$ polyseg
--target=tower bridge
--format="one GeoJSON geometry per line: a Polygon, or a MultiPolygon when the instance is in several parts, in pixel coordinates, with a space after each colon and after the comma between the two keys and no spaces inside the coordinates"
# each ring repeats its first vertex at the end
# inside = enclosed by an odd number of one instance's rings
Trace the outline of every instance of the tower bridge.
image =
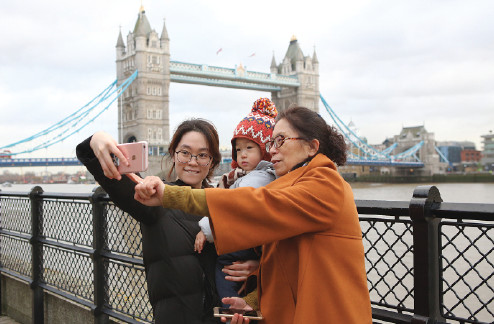
{"type": "Polygon", "coordinates": [[[241,65],[232,68],[204,65],[170,60],[170,41],[165,22],[159,34],[152,28],[146,16],[145,10],[141,7],[133,30],[126,37],[126,43],[120,30],[117,40],[116,49],[117,84],[122,84],[135,70],[139,72],[136,79],[119,98],[118,129],[120,142],[127,142],[135,140],[144,140],[148,141],[152,156],[159,156],[165,152],[170,139],[169,106],[169,87],[172,82],[261,91],[270,92],[273,101],[278,109],[284,109],[293,103],[301,104],[318,112],[319,94],[319,67],[316,52],[305,57],[296,38],[292,38],[283,61],[278,65],[273,55],[269,73],[250,71],[241,65]]]}
{"type": "MultiPolygon", "coordinates": [[[[149,144],[150,173],[156,173],[160,170],[161,158],[166,153],[170,138],[169,105],[169,87],[172,82],[271,92],[272,100],[280,111],[296,103],[318,112],[320,100],[335,124],[345,136],[350,148],[347,164],[351,166],[390,167],[394,170],[423,170],[431,173],[440,160],[434,148],[434,136],[422,129],[411,135],[404,130],[387,146],[379,149],[366,143],[342,122],[337,115],[320,94],[319,89],[319,62],[315,49],[312,55],[304,55],[296,38],[292,37],[284,57],[278,65],[273,54],[269,73],[246,70],[242,65],[230,68],[183,62],[170,60],[170,39],[164,22],[160,35],[152,28],[141,6],[134,29],[126,37],[126,43],[120,30],[117,38],[116,52],[117,79],[112,93],[118,93],[112,100],[107,89],[101,100],[111,100],[107,107],[118,98],[118,125],[119,143],[146,140],[149,144]]],[[[73,165],[78,163],[72,158],[48,159],[0,159],[0,167],[73,165]]],[[[35,148],[45,148],[54,143],[59,134],[46,145],[39,145],[35,148]]]]}

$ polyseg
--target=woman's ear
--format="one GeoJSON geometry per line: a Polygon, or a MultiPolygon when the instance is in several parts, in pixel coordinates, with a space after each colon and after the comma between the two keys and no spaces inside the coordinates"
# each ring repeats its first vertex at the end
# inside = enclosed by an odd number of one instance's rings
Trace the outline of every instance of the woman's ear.
{"type": "Polygon", "coordinates": [[[316,155],[319,149],[320,144],[319,140],[315,139],[313,139],[307,143],[309,143],[309,148],[308,153],[310,157],[312,157],[316,155]]]}

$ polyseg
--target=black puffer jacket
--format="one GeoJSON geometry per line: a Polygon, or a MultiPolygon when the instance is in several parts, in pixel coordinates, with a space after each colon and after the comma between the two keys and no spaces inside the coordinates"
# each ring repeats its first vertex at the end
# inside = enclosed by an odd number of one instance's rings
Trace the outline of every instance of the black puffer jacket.
{"type": "MultiPolygon", "coordinates": [[[[200,218],[190,215],[178,210],[165,209],[161,207],[147,207],[134,200],[134,183],[124,176],[120,181],[106,178],[98,161],[89,145],[91,137],[77,145],[77,157],[88,169],[118,207],[140,222],[142,237],[143,256],[147,279],[149,298],[153,308],[155,323],[187,324],[219,323],[212,315],[213,306],[218,306],[219,301],[214,284],[214,274],[216,254],[213,245],[206,245],[202,253],[198,254],[194,252],[194,245],[195,237],[200,229],[198,222],[200,218]]],[[[186,185],[182,182],[178,181],[175,185],[186,185]]]]}

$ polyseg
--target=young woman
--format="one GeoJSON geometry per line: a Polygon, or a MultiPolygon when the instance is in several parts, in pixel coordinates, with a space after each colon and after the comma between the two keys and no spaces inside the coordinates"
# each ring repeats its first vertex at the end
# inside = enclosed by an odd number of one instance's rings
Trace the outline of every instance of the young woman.
{"type": "MultiPolygon", "coordinates": [[[[149,297],[153,310],[155,323],[178,323],[187,324],[218,323],[213,317],[213,307],[219,304],[214,283],[214,275],[216,254],[212,246],[206,247],[200,255],[194,252],[195,238],[200,229],[198,225],[200,218],[177,210],[166,209],[161,207],[147,207],[134,200],[134,184],[128,177],[120,175],[114,165],[110,154],[117,156],[121,163],[126,163],[126,159],[116,146],[116,141],[106,133],[98,132],[77,146],[77,155],[79,159],[94,176],[96,181],[103,187],[116,205],[140,222],[144,263],[146,270],[149,297]]],[[[191,119],[181,123],[174,134],[168,152],[173,161],[173,166],[178,180],[168,184],[174,186],[189,186],[193,188],[204,188],[209,187],[207,180],[221,160],[217,130],[210,122],[200,119],[191,119]]]]}
{"type": "MultiPolygon", "coordinates": [[[[231,190],[217,189],[196,190],[166,186],[155,177],[146,177],[143,182],[136,185],[136,199],[144,204],[178,208],[200,215],[209,216],[217,251],[221,254],[264,244],[258,279],[258,302],[266,323],[371,323],[372,319],[369,294],[367,286],[361,230],[351,188],[338,173],[336,166],[346,163],[346,147],[343,137],[316,113],[304,107],[294,107],[280,113],[273,132],[273,138],[268,147],[278,179],[265,186],[257,189],[246,187],[231,190]]],[[[222,300],[238,308],[252,308],[243,299],[222,300]]],[[[242,318],[236,314],[231,324],[241,322],[242,318]]]]}

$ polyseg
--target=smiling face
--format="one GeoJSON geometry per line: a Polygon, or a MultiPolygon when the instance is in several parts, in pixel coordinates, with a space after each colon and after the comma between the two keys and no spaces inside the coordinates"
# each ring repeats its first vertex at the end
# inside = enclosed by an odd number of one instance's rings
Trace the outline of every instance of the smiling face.
{"type": "MultiPolygon", "coordinates": [[[[304,161],[309,157],[314,156],[317,152],[317,150],[310,146],[308,141],[302,140],[291,140],[287,139],[282,145],[281,147],[277,148],[273,145],[270,149],[271,161],[278,177],[286,174],[296,165],[304,161]]],[[[273,139],[280,135],[284,136],[286,138],[296,138],[303,137],[294,130],[286,119],[281,119],[276,124],[273,133],[273,139]]]]}
{"type": "Polygon", "coordinates": [[[238,138],[235,140],[236,160],[239,167],[245,171],[249,171],[254,170],[262,159],[263,154],[260,147],[255,142],[245,138],[238,138]]]}
{"type": "MultiPolygon", "coordinates": [[[[192,157],[190,161],[183,163],[179,162],[177,158],[176,152],[173,156],[174,167],[178,178],[193,188],[201,188],[202,182],[207,176],[212,163],[207,166],[198,165],[196,157],[192,157]]],[[[197,155],[201,153],[205,153],[210,154],[208,148],[206,137],[201,132],[191,131],[184,134],[179,142],[175,151],[187,151],[193,155],[197,155]]]]}

